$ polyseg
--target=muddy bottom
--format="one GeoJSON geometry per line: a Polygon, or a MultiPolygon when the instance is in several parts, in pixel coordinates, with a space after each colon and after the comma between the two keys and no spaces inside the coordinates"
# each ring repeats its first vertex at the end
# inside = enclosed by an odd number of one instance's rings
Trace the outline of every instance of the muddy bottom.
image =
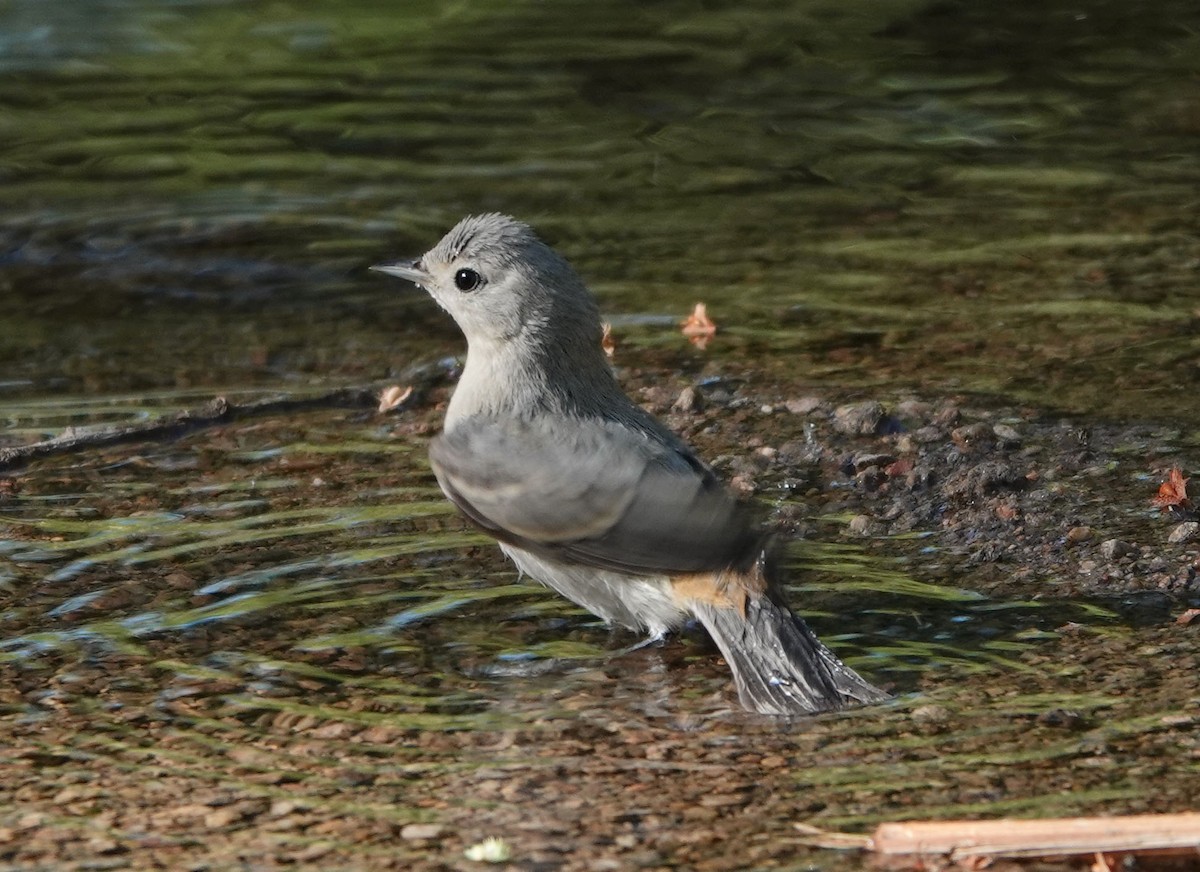
{"type": "Polygon", "coordinates": [[[792,601],[843,659],[897,695],[886,705],[788,722],[740,712],[725,667],[701,632],[689,629],[660,647],[611,656],[630,642],[537,586],[521,582],[489,541],[464,527],[438,494],[423,458],[448,388],[398,419],[342,409],[235,423],[163,444],[137,444],[42,460],[0,479],[0,580],[3,590],[0,857],[6,868],[267,868],[278,865],[414,869],[482,868],[463,853],[489,836],[505,840],[513,869],[742,868],[860,868],[862,856],[810,848],[794,824],[864,833],[883,820],[1189,811],[1200,766],[1200,656],[1186,610],[1200,604],[1200,540],[1189,508],[1151,505],[1171,467],[1196,465],[1197,441],[1186,428],[1061,420],[1041,412],[958,400],[807,394],[765,375],[700,369],[681,379],[676,368],[621,373],[632,394],[679,430],[739,489],[762,503],[766,523],[792,539],[792,601]]]}

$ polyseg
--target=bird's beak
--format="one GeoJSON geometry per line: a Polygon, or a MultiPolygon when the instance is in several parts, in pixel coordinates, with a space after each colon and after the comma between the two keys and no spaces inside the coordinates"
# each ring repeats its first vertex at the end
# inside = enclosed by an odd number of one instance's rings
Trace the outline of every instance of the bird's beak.
{"type": "Polygon", "coordinates": [[[431,281],[431,276],[421,265],[420,259],[411,261],[402,261],[397,263],[377,265],[370,267],[371,270],[402,278],[412,282],[422,288],[426,287],[431,281]]]}

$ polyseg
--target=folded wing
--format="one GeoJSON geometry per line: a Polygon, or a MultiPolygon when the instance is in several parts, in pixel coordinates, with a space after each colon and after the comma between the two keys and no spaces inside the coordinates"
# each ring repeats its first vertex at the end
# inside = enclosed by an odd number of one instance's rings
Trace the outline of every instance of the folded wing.
{"type": "Polygon", "coordinates": [[[470,519],[497,538],[545,557],[638,574],[677,574],[746,567],[757,558],[760,540],[747,511],[687,449],[663,445],[638,430],[616,422],[593,419],[554,419],[502,420],[483,417],[465,419],[434,440],[430,453],[433,468],[444,491],[470,519]]]}

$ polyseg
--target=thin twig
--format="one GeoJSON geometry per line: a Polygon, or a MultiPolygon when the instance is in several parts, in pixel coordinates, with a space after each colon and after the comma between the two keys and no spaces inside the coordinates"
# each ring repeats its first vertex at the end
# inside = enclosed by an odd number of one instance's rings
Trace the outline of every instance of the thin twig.
{"type": "MultiPolygon", "coordinates": [[[[225,397],[217,397],[203,406],[162,416],[151,421],[130,425],[116,425],[83,430],[72,428],[53,438],[25,445],[0,449],[0,471],[7,470],[21,463],[39,458],[130,442],[174,439],[197,430],[255,416],[330,408],[374,408],[378,405],[379,389],[360,387],[340,389],[314,397],[279,397],[243,403],[230,403],[225,397]]],[[[427,390],[448,377],[450,372],[445,366],[432,365],[415,368],[407,373],[415,389],[391,413],[404,411],[422,402],[427,390]]]]}

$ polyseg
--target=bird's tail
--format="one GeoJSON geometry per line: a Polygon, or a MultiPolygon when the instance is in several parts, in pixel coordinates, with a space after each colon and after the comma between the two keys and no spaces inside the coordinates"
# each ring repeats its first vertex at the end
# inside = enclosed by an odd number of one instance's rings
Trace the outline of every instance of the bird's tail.
{"type": "Polygon", "coordinates": [[[767,715],[789,715],[808,714],[882,701],[890,695],[870,684],[847,666],[822,643],[803,620],[765,593],[746,597],[744,609],[705,602],[692,601],[692,611],[709,632],[731,668],[741,703],[748,709],[767,715]]]}

